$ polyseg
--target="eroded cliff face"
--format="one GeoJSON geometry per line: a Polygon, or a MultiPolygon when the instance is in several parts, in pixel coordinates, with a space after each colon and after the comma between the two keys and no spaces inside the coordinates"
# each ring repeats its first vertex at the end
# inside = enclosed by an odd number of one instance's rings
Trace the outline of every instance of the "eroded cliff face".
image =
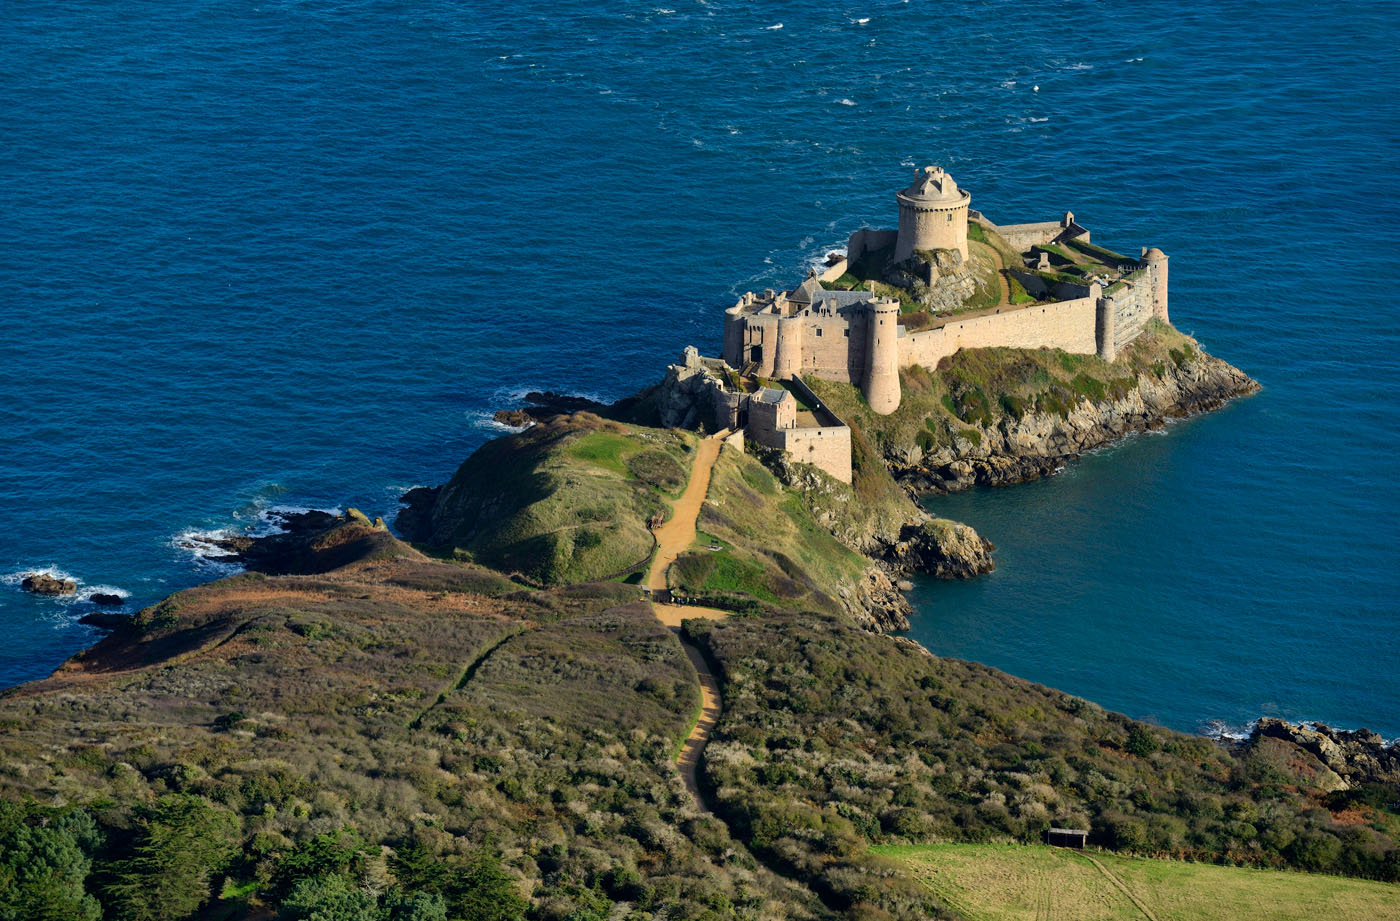
{"type": "Polygon", "coordinates": [[[1322,724],[1293,724],[1274,718],[1263,718],[1256,724],[1245,746],[1256,750],[1274,740],[1290,743],[1310,753],[1323,765],[1318,783],[1326,790],[1345,790],[1368,784],[1400,785],[1400,741],[1389,742],[1377,733],[1364,729],[1354,731],[1336,730],[1322,724]]]}
{"type": "Polygon", "coordinates": [[[1122,396],[1096,401],[1085,398],[1069,407],[1067,413],[1029,412],[1018,418],[1006,413],[989,423],[970,423],[951,446],[941,445],[925,452],[916,444],[885,444],[886,457],[897,479],[916,493],[948,493],[977,485],[994,486],[1014,484],[1050,475],[1082,454],[1130,434],[1159,428],[1171,420],[1217,409],[1230,400],[1259,391],[1259,384],[1239,369],[1216,357],[1198,351],[1190,359],[1137,373],[1135,385],[1122,396]]]}

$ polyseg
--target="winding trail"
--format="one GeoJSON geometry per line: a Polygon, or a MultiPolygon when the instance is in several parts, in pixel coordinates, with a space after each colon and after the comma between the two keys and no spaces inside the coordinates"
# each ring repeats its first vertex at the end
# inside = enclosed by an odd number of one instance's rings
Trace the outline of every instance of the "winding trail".
{"type": "MultiPolygon", "coordinates": [[[[722,619],[729,613],[712,608],[653,602],[652,609],[658,619],[676,635],[699,677],[702,700],[699,718],[682,746],[677,761],[684,783],[701,809],[708,811],[698,785],[698,769],[704,748],[721,712],[721,701],[718,681],[701,651],[686,639],[680,630],[682,620],[689,618],[722,619]]],[[[707,493],[713,469],[727,432],[700,440],[695,455],[690,478],[684,491],[674,504],[672,516],[655,531],[657,549],[647,575],[647,586],[653,593],[668,590],[667,571],[678,556],[692,545],[696,536],[696,523],[707,493]]]]}

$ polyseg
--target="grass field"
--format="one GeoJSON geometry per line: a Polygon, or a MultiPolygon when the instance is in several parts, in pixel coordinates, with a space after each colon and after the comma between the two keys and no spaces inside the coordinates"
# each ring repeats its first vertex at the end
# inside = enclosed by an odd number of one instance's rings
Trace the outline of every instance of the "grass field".
{"type": "Polygon", "coordinates": [[[1164,921],[1384,921],[1400,918],[1400,885],[1303,873],[1226,867],[1022,845],[877,846],[876,853],[896,861],[970,921],[1113,921],[1148,918],[1164,921]],[[1140,904],[1136,903],[1092,862],[1096,859],[1140,904]]]}

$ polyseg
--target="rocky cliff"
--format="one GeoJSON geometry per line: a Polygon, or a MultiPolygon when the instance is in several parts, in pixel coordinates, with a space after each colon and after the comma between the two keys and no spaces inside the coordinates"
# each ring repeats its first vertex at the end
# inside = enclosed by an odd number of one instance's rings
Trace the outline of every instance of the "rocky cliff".
{"type": "Polygon", "coordinates": [[[1393,785],[1400,784],[1400,741],[1389,742],[1377,733],[1364,729],[1353,731],[1335,730],[1321,723],[1293,724],[1274,718],[1262,718],[1256,724],[1246,745],[1251,748],[1258,748],[1269,740],[1279,740],[1296,746],[1310,753],[1325,766],[1323,787],[1332,790],[1344,790],[1364,785],[1378,784],[1393,785]]]}

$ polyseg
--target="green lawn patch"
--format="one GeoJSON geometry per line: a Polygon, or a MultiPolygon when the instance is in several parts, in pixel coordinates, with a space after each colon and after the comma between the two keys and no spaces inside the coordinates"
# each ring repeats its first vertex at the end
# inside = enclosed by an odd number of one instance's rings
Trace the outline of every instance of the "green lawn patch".
{"type": "MultiPolygon", "coordinates": [[[[1041,846],[982,844],[916,846],[882,846],[872,849],[879,855],[897,862],[970,921],[1031,921],[1048,916],[1093,921],[1141,921],[1142,910],[1083,853],[1041,846]]],[[[1368,921],[1395,916],[1400,909],[1400,887],[1391,884],[1293,872],[1241,868],[1093,853],[1096,859],[1160,921],[1368,921]]]]}

